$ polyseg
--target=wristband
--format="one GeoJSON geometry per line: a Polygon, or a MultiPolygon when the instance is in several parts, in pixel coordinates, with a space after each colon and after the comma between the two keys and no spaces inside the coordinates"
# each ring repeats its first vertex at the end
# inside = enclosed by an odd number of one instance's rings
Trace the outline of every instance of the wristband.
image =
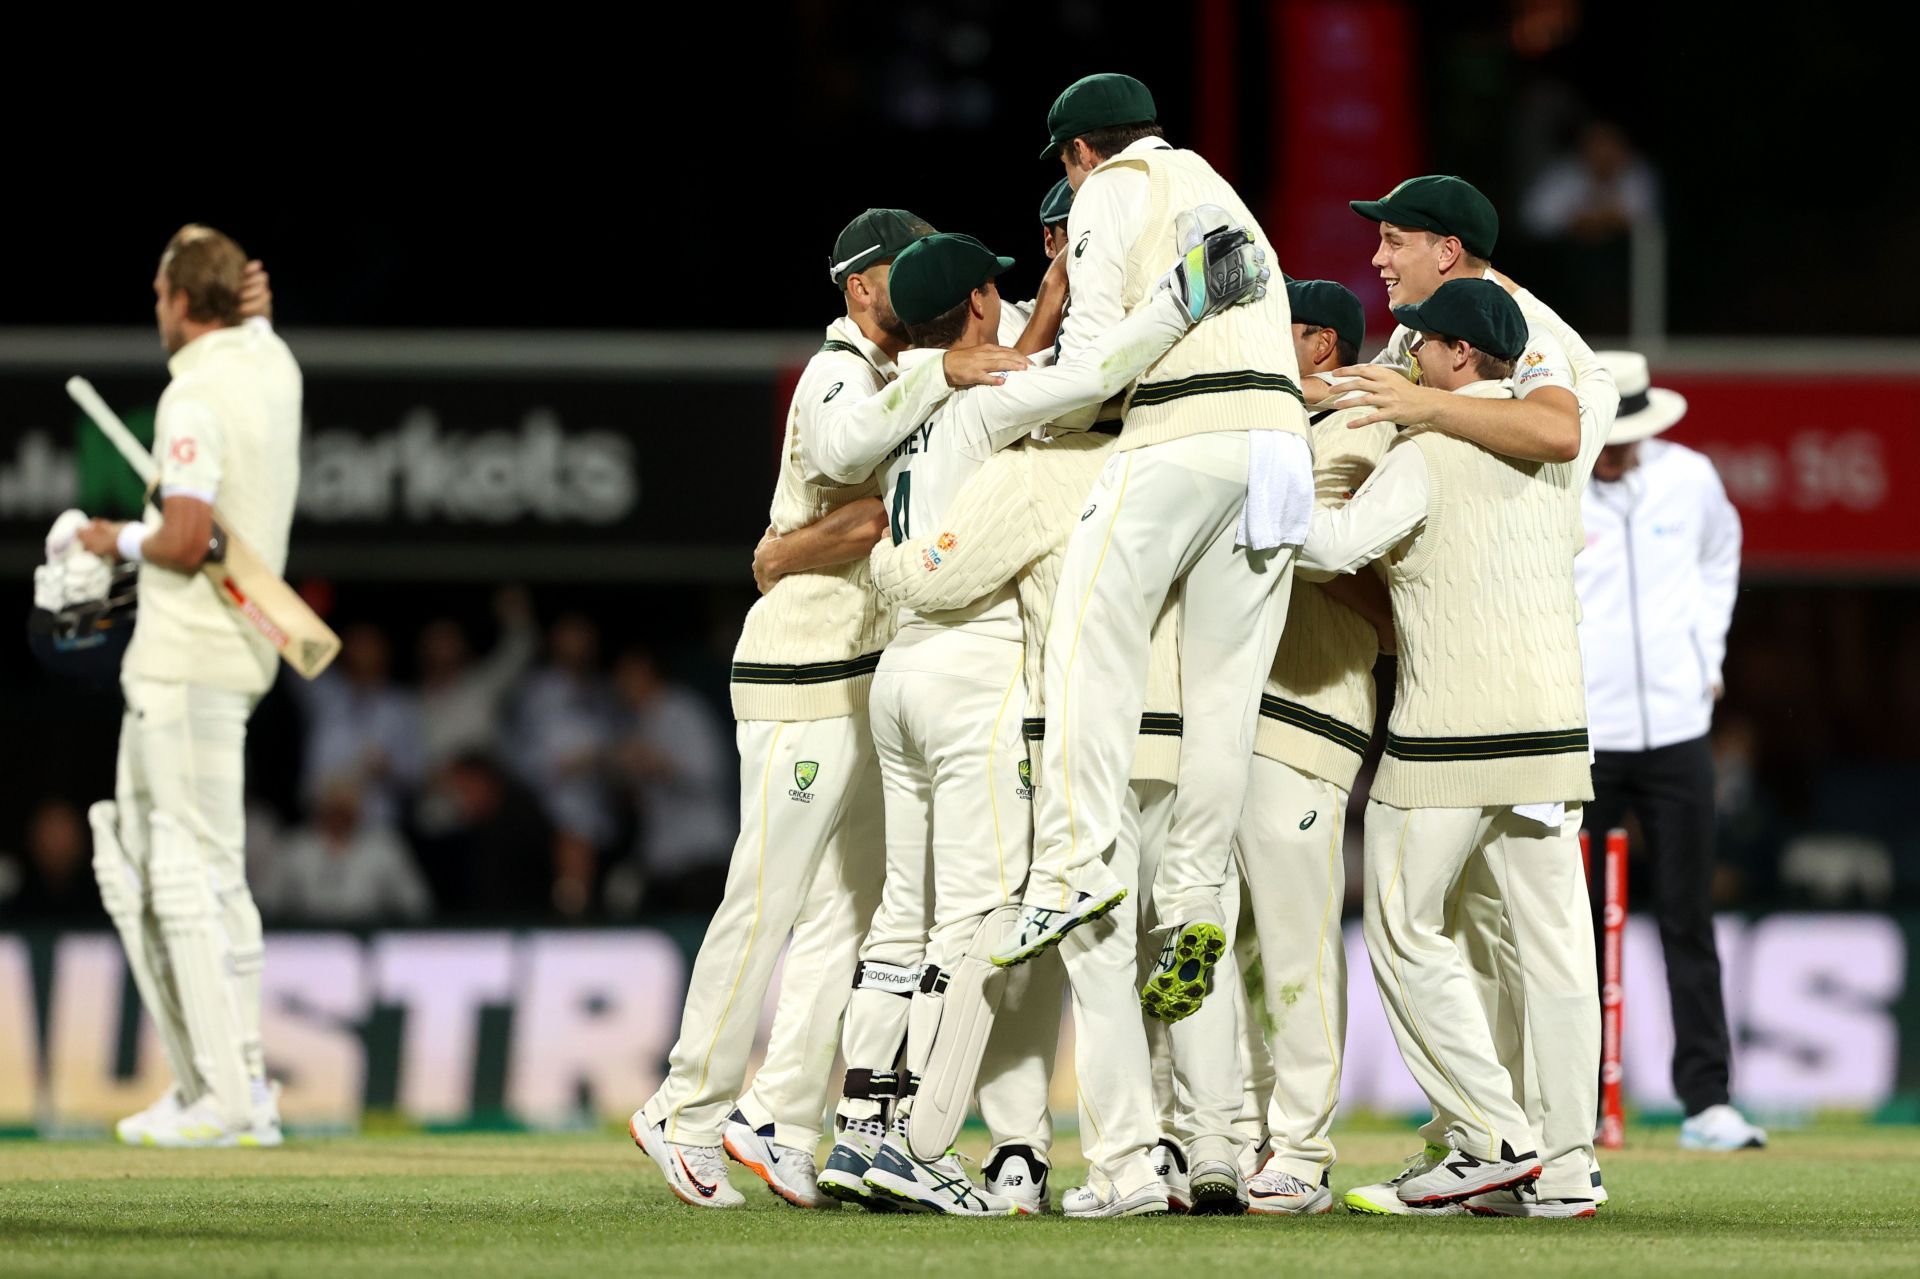
{"type": "Polygon", "coordinates": [[[124,524],[117,536],[116,549],[121,559],[137,563],[143,562],[143,542],[149,535],[151,530],[143,523],[135,520],[124,524]]]}

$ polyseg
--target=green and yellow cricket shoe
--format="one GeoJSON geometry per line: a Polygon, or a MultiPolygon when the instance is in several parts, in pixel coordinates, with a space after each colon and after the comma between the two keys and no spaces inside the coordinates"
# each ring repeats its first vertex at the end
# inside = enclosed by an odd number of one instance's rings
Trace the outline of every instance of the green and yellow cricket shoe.
{"type": "Polygon", "coordinates": [[[1224,931],[1218,924],[1202,921],[1181,926],[1162,949],[1159,967],[1142,988],[1141,1005],[1146,1014],[1167,1023],[1176,1022],[1196,1012],[1212,988],[1212,973],[1228,948],[1224,931]]]}

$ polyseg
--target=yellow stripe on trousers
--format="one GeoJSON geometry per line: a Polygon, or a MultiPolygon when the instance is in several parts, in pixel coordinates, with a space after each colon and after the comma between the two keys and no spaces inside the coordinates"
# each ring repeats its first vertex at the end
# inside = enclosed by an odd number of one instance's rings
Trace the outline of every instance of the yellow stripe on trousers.
{"type": "MultiPolygon", "coordinates": [[[[776,726],[773,738],[768,747],[761,788],[761,819],[756,864],[756,880],[754,914],[746,945],[742,951],[739,966],[703,1061],[699,1079],[689,1098],[703,1093],[709,1075],[711,1062],[750,960],[761,920],[769,803],[768,786],[774,760],[778,752],[778,742],[786,724],[781,723],[776,726]]],[[[668,1141],[677,1141],[677,1119],[686,1102],[682,1100],[668,1116],[673,1125],[668,1141]]]]}

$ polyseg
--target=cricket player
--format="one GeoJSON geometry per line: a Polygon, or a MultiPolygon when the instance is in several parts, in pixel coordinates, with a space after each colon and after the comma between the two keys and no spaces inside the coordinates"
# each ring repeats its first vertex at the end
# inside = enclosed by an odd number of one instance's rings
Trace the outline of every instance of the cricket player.
{"type": "MultiPolygon", "coordinates": [[[[1496,281],[1515,299],[1528,323],[1527,349],[1516,364],[1514,399],[1451,396],[1421,384],[1420,367],[1409,349],[1418,335],[1399,325],[1376,361],[1305,379],[1308,402],[1318,402],[1328,382],[1361,389],[1339,403],[1372,407],[1376,413],[1354,421],[1424,422],[1521,461],[1559,461],[1576,455],[1578,441],[1594,430],[1607,434],[1620,400],[1613,377],[1580,335],[1540,299],[1491,267],[1499,226],[1497,210],[1474,186],[1456,177],[1430,175],[1406,180],[1382,199],[1351,201],[1354,212],[1378,224],[1380,243],[1373,260],[1394,306],[1418,302],[1449,280],[1479,278],[1496,281]]],[[[1572,1045],[1559,1039],[1523,1045],[1495,968],[1499,957],[1511,953],[1493,931],[1501,912],[1481,869],[1470,865],[1455,922],[1491,1018],[1512,1033],[1501,1033],[1502,1058],[1530,1098],[1529,1112],[1554,1117],[1555,1133],[1543,1136],[1551,1148],[1579,1139],[1591,1146],[1591,1125],[1574,1118],[1579,1107],[1557,1095],[1558,1086],[1575,1072],[1560,1057],[1572,1045]],[[1522,1053],[1540,1053],[1544,1065],[1525,1070],[1522,1053]]],[[[1396,1210],[1399,1198],[1378,1185],[1349,1191],[1344,1199],[1357,1210],[1396,1210]]],[[[1410,1166],[1425,1166],[1439,1151],[1455,1117],[1440,1111],[1426,1128],[1427,1148],[1410,1166]]],[[[1596,1165],[1589,1181],[1596,1196],[1603,1196],[1596,1165]]],[[[1480,1205],[1489,1208],[1502,1198],[1496,1195],[1480,1205]]]]}
{"type": "MultiPolygon", "coordinates": [[[[937,1030],[953,1023],[940,1006],[962,997],[960,977],[986,967],[987,916],[1011,902],[1025,874],[1029,826],[1025,809],[1007,811],[995,799],[995,761],[1017,768],[1020,750],[1022,644],[1016,593],[1009,583],[990,598],[951,615],[908,614],[881,667],[889,711],[875,726],[889,801],[888,896],[897,879],[933,875],[933,919],[924,974],[908,1025],[906,1099],[863,1177],[868,1186],[927,1209],[964,1215],[998,1215],[1024,1207],[976,1189],[949,1156],[932,1162],[917,1159],[906,1144],[904,1119],[937,1030]],[[941,974],[954,984],[948,998],[941,974]],[[963,683],[980,685],[970,697],[963,683]]],[[[1248,233],[1227,227],[1161,278],[1152,302],[1077,359],[955,397],[919,420],[901,413],[880,437],[900,440],[884,462],[887,506],[896,540],[938,523],[948,503],[996,450],[1069,412],[1103,403],[1207,315],[1257,295],[1265,280],[1248,233]]],[[[1011,264],[969,237],[936,236],[901,256],[895,304],[933,360],[940,349],[976,345],[998,330],[1000,302],[993,278],[1011,264]]],[[[828,1168],[850,1174],[872,1137],[867,1116],[851,1116],[828,1168]]]]}
{"type": "Polygon", "coordinates": [[[125,701],[114,800],[93,804],[89,814],[102,901],[123,941],[133,976],[165,1049],[175,1084],[156,1104],[119,1125],[122,1140],[165,1147],[276,1146],[283,1141],[275,1096],[266,1079],[260,1028],[263,943],[260,918],[244,878],[243,764],[247,721],[278,672],[277,650],[198,572],[213,548],[213,503],[219,503],[227,532],[248,543],[275,575],[283,572],[298,483],[303,384],[299,366],[268,320],[244,318],[248,260],[233,239],[209,227],[188,224],[170,238],[154,278],[155,314],[172,377],[157,406],[154,443],[160,523],[94,521],[78,536],[95,555],[138,563],[138,616],[121,671],[125,701]]]}
{"type": "MultiPolygon", "coordinates": [[[[1585,413],[1580,448],[1572,462],[1519,464],[1441,430],[1417,426],[1396,440],[1371,478],[1343,509],[1318,512],[1301,562],[1308,572],[1348,572],[1386,555],[1401,660],[1385,759],[1373,786],[1366,822],[1366,933],[1377,982],[1402,1055],[1436,1109],[1452,1116],[1446,1155],[1399,1178],[1395,1195],[1405,1207],[1478,1206],[1486,1196],[1539,1182],[1528,1215],[1591,1216],[1590,1143],[1599,1042],[1593,943],[1578,848],[1579,806],[1592,795],[1571,563],[1580,546],[1579,496],[1605,436],[1585,413]],[[1582,1108],[1585,1140],[1540,1138],[1548,1114],[1529,1108],[1496,1047],[1495,1031],[1449,923],[1463,879],[1477,860],[1501,901],[1512,962],[1502,976],[1527,1041],[1526,1067],[1575,1071],[1551,1096],[1582,1108]],[[1546,1038],[1566,1046],[1546,1062],[1534,1048],[1546,1038]]],[[[1526,319],[1512,297],[1493,280],[1465,279],[1444,283],[1422,304],[1395,308],[1396,318],[1420,337],[1409,346],[1431,391],[1494,398],[1513,394],[1508,379],[1529,345],[1526,319]]]]}
{"type": "MultiPolygon", "coordinates": [[[[867,720],[867,693],[894,620],[873,598],[863,554],[884,525],[870,477],[845,485],[811,483],[796,462],[803,442],[840,416],[867,406],[891,381],[907,336],[888,299],[888,274],[895,255],[933,229],[904,209],[868,209],[842,229],[829,262],[829,279],[841,292],[846,309],[802,374],[790,405],[770,519],[775,535],[813,525],[810,536],[831,541],[837,565],[783,576],[750,611],[734,656],[732,694],[741,760],[741,825],[723,898],[697,956],[667,1079],[630,1120],[630,1134],[660,1168],[677,1197],[694,1206],[724,1208],[745,1202],[727,1180],[726,1154],[731,1153],[791,1204],[821,1207],[813,1162],[854,954],[871,913],[884,847],[878,777],[867,720]],[[740,1093],[756,1026],[773,969],[790,931],[795,935],[768,1058],[751,1092],[740,1093]]],[[[1008,368],[1021,362],[1013,353],[994,347],[986,362],[1008,368]]],[[[964,362],[957,360],[946,371],[965,379],[964,362]]]]}
{"type": "MultiPolygon", "coordinates": [[[[1372,672],[1379,651],[1376,624],[1390,617],[1384,583],[1372,572],[1319,584],[1295,580],[1284,632],[1262,700],[1252,778],[1236,841],[1259,941],[1271,1059],[1278,1063],[1265,1123],[1272,1152],[1247,1188],[1250,1212],[1301,1216],[1331,1210],[1330,1173],[1336,1154],[1329,1132],[1338,1099],[1346,1014],[1345,951],[1340,921],[1345,889],[1343,850],[1348,797],[1372,734],[1376,695],[1372,672]],[[1356,590],[1374,592],[1365,615],[1344,601],[1356,590]]],[[[1358,297],[1334,281],[1288,282],[1295,354],[1304,375],[1354,364],[1364,333],[1364,312],[1358,297]]],[[[1320,410],[1311,417],[1317,507],[1333,509],[1345,503],[1370,474],[1395,433],[1384,422],[1353,430],[1346,425],[1369,409],[1320,410]]]]}
{"type": "MultiPolygon", "coordinates": [[[[1157,916],[1174,935],[1169,968],[1153,977],[1145,1003],[1159,1016],[1203,998],[1225,941],[1221,894],[1245,790],[1260,691],[1283,625],[1292,560],[1311,514],[1311,462],[1284,297],[1278,289],[1185,340],[1143,375],[1128,401],[1121,440],[1069,545],[1045,659],[1047,739],[1054,784],[1042,789],[1036,820],[1036,857],[1020,920],[994,958],[1020,963],[1109,911],[1133,888],[1105,863],[1118,841],[1155,620],[1170,593],[1180,592],[1183,739],[1171,831],[1156,890],[1157,916]]],[[[1077,195],[1069,219],[1071,309],[1060,336],[1063,362],[1103,335],[1146,298],[1159,263],[1197,239],[1194,206],[1212,206],[1201,225],[1231,219],[1265,240],[1239,196],[1198,156],[1165,143],[1150,92],[1132,77],[1102,73],[1070,85],[1050,110],[1047,155],[1058,156],[1077,195]]],[[[1117,1152],[1089,1183],[1103,1214],[1162,1211],[1166,1195],[1147,1158],[1156,1140],[1145,1035],[1137,1026],[1105,1046],[1115,1074],[1112,1095],[1087,1096],[1117,1152]]],[[[1118,969],[1075,963],[1091,950],[1065,956],[1077,1000],[1084,982],[1106,987],[1118,969]]]]}

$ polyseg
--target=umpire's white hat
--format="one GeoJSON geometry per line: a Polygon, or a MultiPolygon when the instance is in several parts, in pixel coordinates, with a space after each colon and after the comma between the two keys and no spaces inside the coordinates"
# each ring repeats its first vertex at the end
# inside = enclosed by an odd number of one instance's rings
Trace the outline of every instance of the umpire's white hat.
{"type": "Polygon", "coordinates": [[[1620,396],[1620,404],[1607,441],[1607,445],[1619,445],[1641,441],[1664,431],[1684,418],[1687,408],[1686,398],[1674,391],[1651,387],[1647,360],[1640,353],[1622,351],[1603,351],[1595,354],[1613,376],[1620,396]]]}

